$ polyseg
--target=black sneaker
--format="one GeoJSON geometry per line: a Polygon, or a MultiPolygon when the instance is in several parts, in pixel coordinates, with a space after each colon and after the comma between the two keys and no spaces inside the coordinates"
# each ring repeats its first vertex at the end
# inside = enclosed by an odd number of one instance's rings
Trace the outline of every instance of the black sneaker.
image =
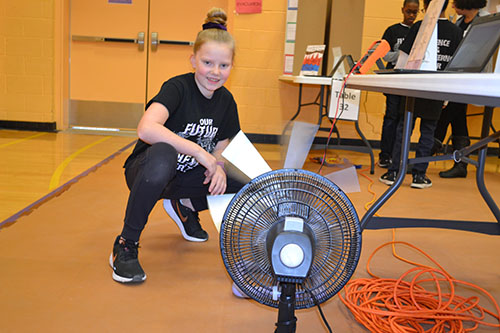
{"type": "Polygon", "coordinates": [[[379,181],[389,186],[393,185],[395,181],[397,173],[395,172],[397,171],[389,171],[385,173],[379,178],[379,181]]]}
{"type": "Polygon", "coordinates": [[[145,281],[146,275],[141,266],[138,260],[138,250],[139,244],[136,242],[125,240],[124,244],[120,244],[120,236],[118,236],[115,241],[112,254],[110,256],[109,262],[114,271],[112,276],[115,281],[123,283],[139,283],[145,281]]]}
{"type": "Polygon", "coordinates": [[[173,219],[179,228],[184,238],[189,241],[198,242],[203,242],[208,240],[208,236],[207,232],[203,230],[199,222],[198,212],[195,212],[188,208],[180,204],[179,200],[175,200],[163,199],[163,206],[168,215],[173,219]]]}
{"type": "Polygon", "coordinates": [[[378,166],[382,168],[388,168],[392,163],[392,159],[389,157],[387,157],[379,156],[378,166]]]}
{"type": "Polygon", "coordinates": [[[428,188],[432,186],[432,182],[424,173],[423,175],[419,174],[415,174],[414,173],[413,178],[411,185],[412,188],[417,188],[421,189],[428,188]]]}

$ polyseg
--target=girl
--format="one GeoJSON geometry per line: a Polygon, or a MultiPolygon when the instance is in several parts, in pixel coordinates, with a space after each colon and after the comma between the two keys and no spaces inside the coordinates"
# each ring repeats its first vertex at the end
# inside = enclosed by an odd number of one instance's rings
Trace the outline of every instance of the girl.
{"type": "Polygon", "coordinates": [[[227,80],[231,70],[235,51],[235,42],[226,27],[227,16],[221,8],[213,8],[208,12],[203,29],[199,32],[194,45],[194,51],[190,60],[195,72],[174,77],[164,83],[159,93],[147,104],[145,113],[140,121],[137,129],[139,140],[124,165],[127,184],[130,190],[122,232],[116,239],[110,259],[110,263],[113,268],[113,280],[124,283],[142,282],[147,278],[138,260],[138,244],[141,233],[145,226],[149,215],[158,200],[164,198],[164,208],[177,225],[186,240],[200,242],[208,240],[208,236],[199,223],[198,212],[207,209],[206,194],[217,195],[227,192],[235,193],[244,185],[226,176],[221,154],[231,138],[240,130],[236,104],[231,94],[223,85],[227,80]]]}

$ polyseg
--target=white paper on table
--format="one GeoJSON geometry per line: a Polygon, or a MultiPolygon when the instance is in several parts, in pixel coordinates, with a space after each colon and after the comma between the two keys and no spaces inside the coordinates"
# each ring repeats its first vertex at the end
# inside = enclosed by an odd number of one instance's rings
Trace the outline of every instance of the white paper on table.
{"type": "Polygon", "coordinates": [[[235,194],[223,194],[221,195],[217,195],[213,196],[208,194],[207,197],[208,206],[214,225],[219,233],[223,217],[228,206],[235,194]]]}
{"type": "MultiPolygon", "coordinates": [[[[336,78],[340,80],[343,80],[346,74],[344,64],[341,64],[338,68],[333,74],[333,78],[336,78]]],[[[334,58],[333,65],[334,66],[335,66],[342,56],[342,52],[341,47],[332,47],[332,53],[334,58]]]]}
{"type": "Polygon", "coordinates": [[[232,140],[222,153],[222,156],[226,159],[247,176],[251,179],[253,179],[258,176],[267,172],[273,171],[244,133],[241,130],[232,140]]]}
{"type": "Polygon", "coordinates": [[[340,189],[346,193],[359,192],[361,191],[360,188],[358,177],[356,170],[354,166],[351,166],[346,168],[339,171],[334,172],[327,175],[325,177],[335,183],[340,189]]]}

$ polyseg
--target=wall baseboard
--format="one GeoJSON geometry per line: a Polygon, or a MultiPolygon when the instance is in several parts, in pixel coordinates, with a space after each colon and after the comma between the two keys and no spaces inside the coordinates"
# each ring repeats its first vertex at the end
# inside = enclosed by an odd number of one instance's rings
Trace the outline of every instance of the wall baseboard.
{"type": "Polygon", "coordinates": [[[20,130],[31,131],[52,132],[57,132],[56,122],[39,122],[17,121],[12,121],[0,120],[0,129],[5,129],[20,130]]]}

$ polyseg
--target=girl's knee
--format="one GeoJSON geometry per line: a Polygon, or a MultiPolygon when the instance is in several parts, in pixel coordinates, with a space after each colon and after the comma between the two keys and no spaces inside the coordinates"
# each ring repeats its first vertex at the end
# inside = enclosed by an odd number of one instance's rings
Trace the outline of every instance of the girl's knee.
{"type": "Polygon", "coordinates": [[[154,143],[149,149],[147,166],[146,164],[144,170],[147,181],[163,184],[168,184],[175,175],[177,166],[177,152],[174,147],[166,143],[154,143]]]}

